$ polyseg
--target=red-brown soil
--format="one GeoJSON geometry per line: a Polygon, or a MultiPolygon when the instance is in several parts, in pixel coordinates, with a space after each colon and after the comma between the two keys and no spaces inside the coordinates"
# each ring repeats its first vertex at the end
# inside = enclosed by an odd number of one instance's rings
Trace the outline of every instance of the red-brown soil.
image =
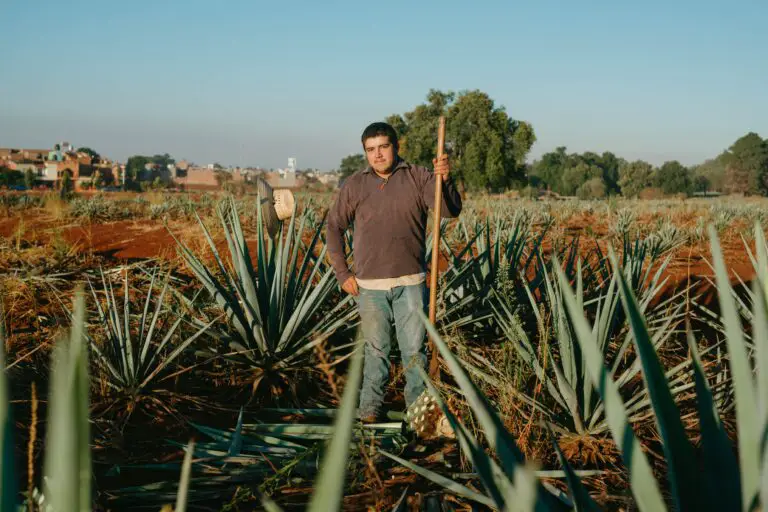
{"type": "MultiPolygon", "coordinates": [[[[26,213],[23,218],[18,216],[0,218],[0,236],[15,242],[19,237],[23,242],[44,245],[58,236],[71,245],[80,253],[99,256],[120,261],[153,258],[169,261],[176,261],[176,243],[166,227],[158,220],[141,219],[89,224],[70,220],[58,220],[42,212],[26,213]]],[[[668,288],[677,289],[681,284],[690,279],[700,280],[714,275],[708,263],[710,257],[708,241],[679,248],[666,273],[669,279],[668,288]]],[[[721,243],[733,281],[738,281],[737,276],[746,281],[753,279],[753,269],[744,245],[735,228],[721,236],[721,243]]],[[[581,215],[572,217],[562,230],[569,235],[581,234],[585,251],[591,248],[590,239],[596,239],[603,250],[608,251],[607,220],[597,215],[581,215]]],[[[200,228],[195,221],[175,221],[169,226],[172,232],[199,254],[208,257],[210,253],[200,228]]],[[[223,238],[214,235],[220,250],[226,252],[223,238]]],[[[255,252],[255,237],[249,237],[249,247],[255,252]]],[[[448,261],[441,257],[440,268],[446,269],[448,261]]],[[[551,247],[547,239],[543,245],[546,253],[551,247]]],[[[749,249],[755,250],[752,242],[749,249]]]]}
{"type": "Polygon", "coordinates": [[[175,254],[176,243],[167,229],[159,223],[151,220],[142,220],[138,221],[121,221],[110,223],[68,227],[61,232],[68,243],[81,247],[81,251],[88,251],[120,260],[154,258],[169,259],[175,254]]]}

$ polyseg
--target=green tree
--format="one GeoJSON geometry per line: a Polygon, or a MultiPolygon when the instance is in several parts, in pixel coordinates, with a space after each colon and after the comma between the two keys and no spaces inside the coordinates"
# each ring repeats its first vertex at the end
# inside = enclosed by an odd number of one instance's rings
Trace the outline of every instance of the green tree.
{"type": "Polygon", "coordinates": [[[655,172],[653,179],[653,185],[659,188],[666,194],[681,194],[679,193],[690,194],[692,191],[692,180],[690,170],[675,160],[666,162],[655,172]]]}
{"type": "Polygon", "coordinates": [[[619,177],[619,170],[623,161],[623,159],[617,157],[611,152],[604,152],[598,160],[597,165],[601,168],[603,181],[606,187],[606,194],[616,194],[620,193],[619,177]]]}
{"type": "Polygon", "coordinates": [[[565,169],[568,165],[569,158],[566,152],[568,148],[561,146],[554,151],[543,154],[531,167],[531,176],[535,186],[547,187],[554,191],[559,193],[562,191],[561,184],[562,175],[565,169]]]}
{"type": "Polygon", "coordinates": [[[339,171],[341,180],[345,179],[360,170],[365,168],[367,165],[367,160],[363,154],[352,154],[343,158],[340,164],[339,171]]]}
{"type": "Polygon", "coordinates": [[[24,183],[27,189],[33,189],[36,181],[36,172],[31,169],[27,169],[24,174],[24,183]]]}
{"type": "Polygon", "coordinates": [[[73,191],[74,185],[70,171],[63,171],[60,183],[60,197],[63,199],[68,199],[73,191]]]}
{"type": "Polygon", "coordinates": [[[751,190],[750,182],[751,182],[749,171],[745,169],[741,166],[735,163],[730,163],[726,165],[725,176],[723,188],[723,192],[730,194],[749,194],[751,190]]]}
{"type": "Polygon", "coordinates": [[[728,166],[732,168],[734,172],[742,172],[747,174],[749,178],[749,192],[768,195],[768,142],[764,140],[756,133],[750,132],[737,140],[729,149],[725,157],[728,166]]]}
{"type": "Polygon", "coordinates": [[[601,199],[607,196],[607,187],[602,177],[592,177],[580,186],[576,192],[576,195],[581,199],[601,199]]]}
{"type": "MultiPolygon", "coordinates": [[[[455,98],[455,94],[450,92],[446,93],[437,90],[431,89],[427,96],[427,103],[419,105],[413,110],[401,116],[396,114],[389,116],[386,120],[397,131],[399,142],[399,154],[412,163],[430,168],[436,153],[438,120],[441,115],[445,115],[449,104],[455,98]]],[[[449,138],[447,132],[445,138],[449,138]]],[[[448,125],[445,130],[448,132],[448,125]]]]}
{"type": "Polygon", "coordinates": [[[94,150],[89,147],[81,147],[76,150],[78,153],[80,152],[88,154],[91,157],[94,164],[99,162],[100,160],[100,154],[94,150]]]}
{"type": "Polygon", "coordinates": [[[129,157],[126,163],[125,175],[125,188],[131,190],[138,190],[141,174],[147,164],[151,162],[150,157],[139,155],[136,155],[129,157]]]}
{"type": "Polygon", "coordinates": [[[149,159],[150,162],[164,169],[165,169],[171,164],[175,164],[175,159],[167,153],[161,155],[157,154],[150,158],[149,159]]]}
{"type": "Polygon", "coordinates": [[[651,187],[653,183],[654,168],[650,163],[640,160],[632,162],[624,162],[619,169],[619,179],[618,184],[624,197],[637,197],[643,189],[651,187]]]}
{"type": "Polygon", "coordinates": [[[694,192],[703,193],[710,191],[711,187],[711,184],[706,176],[699,174],[693,174],[692,183],[692,188],[694,192]]]}
{"type": "Polygon", "coordinates": [[[12,170],[4,167],[0,167],[0,187],[6,186],[10,186],[19,185],[24,183],[24,174],[17,170],[12,170]]]}
{"type": "Polygon", "coordinates": [[[525,159],[536,139],[531,124],[511,119],[503,107],[496,106],[493,100],[485,93],[479,90],[465,91],[458,94],[431,89],[427,97],[427,102],[404,114],[391,116],[386,119],[398,132],[401,156],[410,162],[431,168],[436,153],[438,120],[441,115],[446,115],[446,148],[450,155],[453,176],[469,189],[499,191],[509,187],[522,185],[525,181],[525,159]]]}
{"type": "Polygon", "coordinates": [[[589,181],[596,179],[602,180],[602,170],[596,165],[592,165],[586,162],[580,162],[575,165],[566,168],[562,175],[561,182],[561,189],[563,194],[570,196],[576,195],[580,187],[589,181]]]}
{"type": "Polygon", "coordinates": [[[703,179],[708,183],[709,190],[721,192],[725,191],[726,179],[726,171],[728,164],[728,156],[725,152],[715,158],[709,159],[691,169],[694,180],[699,179],[699,183],[703,183],[703,179]]]}
{"type": "Polygon", "coordinates": [[[92,178],[92,185],[94,189],[99,189],[103,188],[104,184],[104,179],[101,172],[99,171],[95,171],[92,178]]]}

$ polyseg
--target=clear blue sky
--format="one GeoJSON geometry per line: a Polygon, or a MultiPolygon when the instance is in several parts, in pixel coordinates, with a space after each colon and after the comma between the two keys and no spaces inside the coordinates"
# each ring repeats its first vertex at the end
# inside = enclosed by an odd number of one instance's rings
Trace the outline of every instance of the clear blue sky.
{"type": "Polygon", "coordinates": [[[324,1],[85,1],[0,0],[0,147],[49,147],[61,140],[91,147],[112,158],[164,152],[202,164],[286,166],[288,157],[297,157],[299,167],[334,168],[343,156],[359,150],[359,134],[367,124],[393,113],[403,113],[424,102],[429,89],[485,91],[514,118],[531,121],[538,137],[531,158],[562,145],[573,151],[611,151],[628,159],[643,158],[657,164],[672,158],[690,165],[714,156],[750,130],[768,138],[768,0],[521,1],[324,1]]]}

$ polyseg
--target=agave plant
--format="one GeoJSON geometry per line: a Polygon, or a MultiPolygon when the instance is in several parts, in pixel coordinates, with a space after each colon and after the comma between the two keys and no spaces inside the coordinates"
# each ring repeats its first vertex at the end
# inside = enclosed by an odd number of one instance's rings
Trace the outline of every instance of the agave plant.
{"type": "MultiPolygon", "coordinates": [[[[525,460],[514,438],[506,429],[503,422],[482,392],[470,378],[460,362],[452,353],[432,324],[422,315],[429,334],[443,358],[484,433],[490,447],[497,455],[498,461],[488,453],[467,427],[461,423],[446,405],[437,389],[422,369],[421,373],[431,395],[446,416],[458,440],[462,451],[472,464],[485,492],[479,492],[457,481],[403,459],[383,449],[379,449],[380,453],[439,485],[452,493],[496,510],[534,511],[560,511],[573,510],[574,499],[566,495],[550,484],[546,484],[537,476],[538,463],[525,460]]],[[[579,510],[594,510],[596,507],[565,460],[563,474],[566,478],[573,494],[581,500],[579,510]]]]}
{"type": "Polygon", "coordinates": [[[686,231],[673,224],[670,220],[666,220],[655,232],[650,234],[646,240],[651,244],[652,252],[659,255],[672,251],[685,244],[688,240],[688,235],[686,231]]]}
{"type": "MultiPolygon", "coordinates": [[[[709,231],[728,350],[736,403],[736,418],[739,456],[737,460],[717,410],[692,333],[688,331],[696,389],[698,418],[701,426],[701,456],[686,435],[679,409],[674,402],[672,384],[665,375],[634,294],[624,278],[620,279],[622,301],[634,333],[633,337],[643,369],[643,375],[653,407],[668,468],[667,476],[674,510],[760,510],[768,503],[768,454],[764,441],[768,426],[768,376],[765,371],[768,360],[768,253],[763,246],[758,246],[759,274],[753,286],[756,301],[753,308],[754,319],[752,325],[756,347],[754,365],[750,360],[715,227],[710,226],[709,231]]],[[[631,428],[627,411],[622,402],[618,388],[603,364],[598,344],[576,300],[563,278],[561,282],[570,314],[574,316],[579,340],[584,350],[590,375],[606,403],[606,413],[612,434],[630,471],[630,484],[640,511],[668,510],[662,496],[662,492],[631,428]]],[[[762,230],[758,225],[756,229],[756,239],[762,230]]]]}
{"type": "Polygon", "coordinates": [[[322,242],[322,222],[312,231],[309,243],[305,245],[302,238],[307,234],[305,227],[309,214],[306,209],[298,222],[294,212],[285,231],[281,229],[276,242],[265,236],[260,208],[258,215],[255,262],[245,238],[234,201],[231,197],[221,203],[217,209],[229,250],[229,267],[223,260],[209,231],[198,216],[198,221],[215,259],[216,268],[209,268],[184,244],[176,238],[181,255],[194,274],[224,312],[231,331],[216,333],[227,346],[210,346],[210,352],[246,365],[253,370],[252,377],[254,392],[265,378],[274,383],[281,382],[291,385],[290,374],[307,370],[311,365],[312,349],[339,329],[353,326],[358,311],[351,306],[353,297],[348,295],[333,306],[328,303],[338,289],[332,268],[326,261],[326,247],[322,242]]]}
{"type": "MultiPolygon", "coordinates": [[[[89,404],[89,376],[85,318],[86,313],[84,291],[80,286],[75,292],[73,320],[68,336],[58,339],[53,351],[45,448],[41,489],[32,489],[23,504],[19,502],[20,495],[17,488],[18,477],[15,472],[12,438],[12,426],[9,421],[9,407],[4,371],[0,378],[0,453],[0,511],[5,512],[34,509],[44,512],[90,512],[93,508],[91,467],[89,404]]],[[[187,455],[182,466],[179,490],[176,496],[176,512],[184,512],[186,508],[186,494],[189,489],[189,473],[193,442],[187,448],[187,455]]],[[[3,335],[0,330],[0,365],[4,365],[3,335]]]]}
{"type": "MultiPolygon", "coordinates": [[[[334,423],[306,425],[295,423],[271,424],[249,424],[244,422],[242,408],[234,430],[224,430],[193,424],[198,431],[211,441],[199,441],[194,448],[194,463],[190,470],[190,483],[195,489],[188,498],[193,501],[222,500],[231,495],[233,487],[237,485],[256,485],[266,510],[281,510],[269,496],[272,482],[284,478],[315,480],[314,489],[307,510],[321,511],[340,510],[345,484],[350,448],[361,442],[377,441],[389,449],[399,448],[405,441],[401,434],[401,423],[370,425],[356,425],[355,416],[362,373],[363,351],[361,346],[352,353],[350,367],[339,409],[304,410],[298,411],[304,416],[313,416],[325,419],[334,418],[334,423]]],[[[118,491],[113,502],[116,506],[140,503],[145,506],[167,502],[178,492],[179,485],[174,480],[124,488],[118,491]]],[[[121,470],[178,470],[178,464],[153,464],[136,466],[123,466],[121,470]]],[[[284,409],[274,410],[260,409],[260,417],[271,412],[283,414],[292,412],[284,409]]]]}
{"type": "Polygon", "coordinates": [[[627,208],[622,208],[616,213],[615,222],[612,231],[618,236],[623,239],[624,237],[632,235],[632,229],[637,221],[637,216],[634,210],[627,208]]]}
{"type": "MultiPolygon", "coordinates": [[[[604,405],[596,388],[587,377],[587,371],[574,326],[556,277],[543,263],[539,268],[539,291],[526,284],[530,308],[536,319],[537,329],[530,329],[523,324],[518,313],[501,294],[494,292],[494,316],[506,339],[530,368],[556,406],[549,418],[558,434],[599,435],[608,430],[604,405]],[[528,333],[538,330],[538,339],[528,333]]],[[[678,300],[686,291],[679,292],[672,297],[652,307],[653,301],[665,284],[662,275],[670,260],[663,261],[654,272],[644,250],[626,254],[621,266],[609,276],[601,259],[596,272],[606,280],[598,290],[596,298],[589,298],[585,289],[580,259],[570,260],[561,271],[575,282],[577,303],[595,318],[594,331],[603,359],[610,367],[626,398],[626,405],[634,422],[647,417],[650,403],[646,390],[636,385],[635,380],[641,370],[638,355],[630,352],[633,334],[620,307],[619,279],[626,279],[641,296],[641,311],[649,318],[655,349],[661,349],[671,338],[677,325],[683,320],[685,304],[678,300]]],[[[669,370],[677,394],[691,388],[689,364],[685,362],[669,370]]]]}
{"type": "MultiPolygon", "coordinates": [[[[751,286],[744,281],[744,277],[735,272],[735,277],[740,285],[738,290],[734,290],[734,299],[736,300],[739,311],[744,318],[749,321],[753,321],[753,311],[756,298],[751,286]]],[[[751,249],[749,243],[742,237],[743,242],[745,247],[745,251],[749,258],[755,275],[758,275],[760,271],[760,264],[756,255],[751,249]]],[[[754,240],[757,253],[768,249],[768,245],[763,232],[754,230],[754,240]]],[[[715,316],[712,312],[708,311],[711,316],[715,316]]],[[[710,283],[714,284],[710,279],[710,283]]]]}
{"type": "Polygon", "coordinates": [[[442,310],[438,318],[439,324],[443,330],[480,323],[482,329],[486,329],[488,322],[481,323],[484,320],[492,318],[492,312],[486,300],[490,290],[500,286],[512,288],[522,299],[523,295],[522,287],[517,276],[528,271],[551,224],[545,224],[539,234],[535,235],[531,229],[530,218],[524,215],[518,215],[508,227],[499,216],[493,226],[487,218],[484,225],[476,224],[471,235],[465,222],[459,221],[459,227],[463,230],[466,244],[461,250],[455,253],[445,244],[445,250],[450,256],[449,267],[446,271],[439,291],[442,310]]]}
{"type": "Polygon", "coordinates": [[[160,404],[154,385],[163,377],[184,352],[210,328],[213,321],[198,327],[195,333],[178,341],[179,330],[186,317],[182,315],[175,315],[166,310],[165,300],[170,284],[170,272],[158,284],[158,268],[150,272],[150,282],[140,315],[133,313],[130,295],[130,284],[128,270],[124,274],[122,304],[116,298],[111,279],[100,268],[100,275],[103,292],[98,294],[90,279],[88,281],[101,329],[101,336],[95,336],[93,331],[84,334],[94,355],[95,363],[104,371],[104,382],[110,390],[129,400],[129,412],[133,410],[133,405],[142,398],[160,404]],[[157,296],[158,286],[163,286],[157,296]],[[100,299],[101,294],[104,298],[104,305],[100,299]],[[138,317],[137,323],[131,317],[138,317]]]}
{"type": "Polygon", "coordinates": [[[737,214],[736,210],[733,207],[721,204],[715,204],[710,209],[710,214],[715,227],[718,233],[723,232],[731,223],[736,218],[737,214]]]}
{"type": "MultiPolygon", "coordinates": [[[[609,368],[605,364],[597,329],[591,326],[578,297],[560,266],[555,264],[558,284],[578,342],[582,349],[587,375],[605,405],[606,424],[629,472],[630,486],[637,509],[643,512],[670,510],[696,510],[707,511],[736,510],[762,510],[768,502],[768,450],[764,442],[768,426],[768,309],[768,252],[763,245],[759,246],[757,259],[760,271],[753,287],[755,298],[752,327],[756,339],[754,363],[750,359],[715,228],[710,226],[709,231],[734,383],[738,445],[738,457],[734,454],[733,443],[728,437],[717,409],[690,326],[687,332],[697,400],[697,416],[700,424],[701,442],[697,448],[687,436],[680,411],[674,399],[674,386],[660,361],[639,302],[615,255],[611,255],[623,308],[628,318],[654,417],[662,440],[671,503],[667,499],[633,430],[630,413],[609,368]]],[[[563,510],[549,495],[536,490],[536,482],[530,473],[521,478],[522,460],[513,440],[482,394],[472,383],[432,326],[428,324],[427,328],[486,434],[502,465],[490,458],[441,400],[439,393],[424,374],[429,390],[443,409],[459,438],[462,448],[471,460],[486,491],[481,493],[468,489],[457,482],[404,461],[400,462],[454,492],[498,510],[563,510]]],[[[568,509],[599,510],[555,442],[555,450],[564,468],[570,493],[568,509]]]]}

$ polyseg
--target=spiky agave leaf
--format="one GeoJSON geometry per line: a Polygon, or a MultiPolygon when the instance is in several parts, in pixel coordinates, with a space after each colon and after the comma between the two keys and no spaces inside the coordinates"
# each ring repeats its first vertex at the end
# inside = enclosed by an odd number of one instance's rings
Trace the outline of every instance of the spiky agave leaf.
{"type": "Polygon", "coordinates": [[[190,440],[185,450],[185,456],[183,461],[179,484],[179,488],[175,505],[174,512],[185,512],[188,498],[190,483],[190,478],[192,466],[192,460],[194,452],[195,442],[194,440],[190,440]]]}
{"type": "Polygon", "coordinates": [[[18,484],[15,469],[15,462],[12,412],[9,399],[8,387],[5,372],[5,319],[2,300],[0,301],[0,424],[0,512],[15,512],[18,505],[18,484]]]}
{"type": "Polygon", "coordinates": [[[522,495],[531,495],[532,489],[515,488],[514,484],[499,466],[483,449],[479,442],[447,407],[439,392],[424,371],[421,370],[422,377],[431,395],[444,415],[459,442],[462,451],[468,456],[480,479],[488,495],[480,494],[458,483],[412,463],[403,464],[402,460],[381,449],[381,453],[413,470],[437,484],[458,495],[499,510],[505,510],[508,504],[518,503],[522,495]]]}
{"type": "Polygon", "coordinates": [[[89,409],[89,378],[87,350],[85,344],[85,303],[83,289],[79,287],[75,295],[74,315],[69,338],[61,338],[54,350],[50,393],[44,474],[44,493],[50,506],[56,511],[86,512],[92,510],[89,409]]]}
{"type": "MultiPolygon", "coordinates": [[[[753,284],[753,292],[757,298],[753,307],[755,339],[755,359],[757,371],[757,396],[758,432],[762,440],[768,439],[768,249],[760,223],[755,222],[755,239],[758,246],[758,267],[757,278],[753,284]]],[[[760,501],[764,509],[768,503],[768,447],[764,441],[759,446],[760,494],[760,501]]]]}
{"type": "Polygon", "coordinates": [[[343,495],[354,422],[357,409],[357,400],[362,379],[363,361],[364,350],[361,343],[353,357],[349,372],[349,377],[346,383],[339,412],[334,425],[336,432],[324,457],[319,475],[315,482],[315,489],[308,507],[309,512],[321,512],[340,509],[343,495]]]}
{"type": "Polygon", "coordinates": [[[768,392],[765,388],[768,383],[768,373],[765,368],[768,361],[768,251],[761,225],[757,221],[754,226],[758,257],[752,259],[756,274],[751,291],[751,301],[752,347],[748,343],[742,329],[738,310],[715,228],[709,225],[709,231],[718,292],[722,313],[722,322],[728,346],[730,371],[733,381],[737,426],[738,447],[741,482],[742,510],[753,510],[768,503],[768,449],[765,441],[768,437],[768,392]],[[752,355],[754,359],[754,371],[752,364],[752,355]]]}
{"type": "Polygon", "coordinates": [[[709,507],[713,510],[741,510],[741,480],[738,463],[734,454],[732,444],[721,422],[714,400],[713,395],[706,378],[697,345],[689,323],[687,323],[687,339],[693,363],[696,386],[697,408],[701,431],[701,441],[704,463],[704,469],[702,476],[704,482],[701,491],[709,507]]]}
{"type": "Polygon", "coordinates": [[[742,475],[742,510],[752,510],[753,502],[758,497],[760,485],[760,458],[762,451],[755,448],[763,445],[761,439],[764,432],[760,432],[757,416],[758,403],[754,386],[753,373],[739,316],[733,297],[729,278],[716,230],[710,225],[708,231],[710,236],[712,257],[714,261],[718,295],[720,302],[729,355],[729,364],[733,378],[736,406],[736,419],[738,427],[739,458],[742,475]]]}

